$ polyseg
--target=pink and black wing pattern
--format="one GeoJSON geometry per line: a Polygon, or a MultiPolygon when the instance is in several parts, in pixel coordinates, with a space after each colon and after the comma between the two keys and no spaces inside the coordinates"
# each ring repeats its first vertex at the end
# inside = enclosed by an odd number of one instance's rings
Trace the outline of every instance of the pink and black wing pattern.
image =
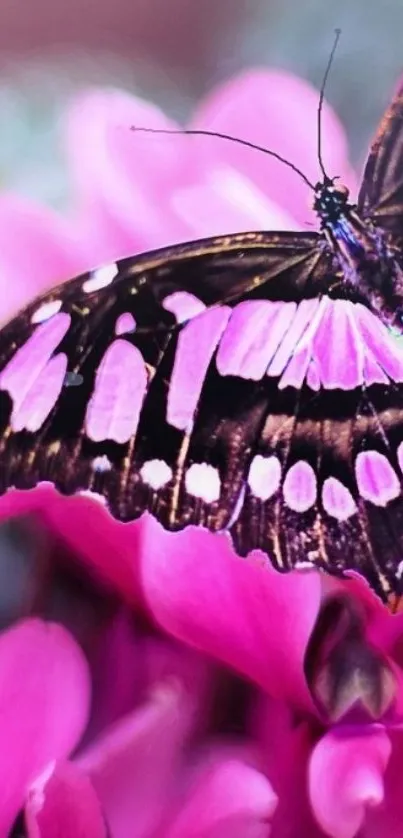
{"type": "Polygon", "coordinates": [[[28,488],[45,479],[53,482],[62,493],[89,490],[104,496],[114,516],[129,521],[149,508],[167,527],[178,528],[193,520],[217,529],[228,523],[252,443],[264,416],[265,400],[251,381],[229,382],[218,373],[212,360],[235,305],[245,297],[259,297],[261,284],[280,306],[282,297],[303,296],[319,264],[327,262],[316,248],[316,236],[245,234],[168,249],[106,267],[61,286],[33,302],[0,332],[0,491],[11,487],[28,488]],[[220,460],[220,499],[213,500],[213,488],[205,491],[205,502],[186,491],[186,485],[197,484],[197,466],[189,477],[190,464],[199,462],[208,469],[209,458],[220,460]]]}
{"type": "Polygon", "coordinates": [[[332,253],[315,234],[256,234],[211,239],[122,261],[76,279],[35,301],[0,332],[0,490],[29,487],[50,479],[62,493],[91,492],[103,498],[116,518],[128,522],[148,510],[169,529],[179,529],[193,522],[216,531],[229,530],[240,555],[261,547],[283,571],[305,563],[335,572],[356,568],[384,595],[399,588],[403,541],[402,471],[403,459],[403,354],[399,343],[343,282],[332,253]]]}
{"type": "Polygon", "coordinates": [[[403,527],[402,477],[403,459],[403,385],[383,387],[375,384],[367,388],[327,391],[321,388],[316,395],[304,387],[299,394],[289,390],[276,404],[277,412],[268,415],[249,470],[242,510],[234,526],[235,539],[240,553],[245,553],[251,544],[261,546],[273,559],[278,569],[289,570],[295,567],[320,567],[335,574],[350,570],[359,571],[380,595],[386,598],[391,591],[399,592],[402,567],[403,527]]]}

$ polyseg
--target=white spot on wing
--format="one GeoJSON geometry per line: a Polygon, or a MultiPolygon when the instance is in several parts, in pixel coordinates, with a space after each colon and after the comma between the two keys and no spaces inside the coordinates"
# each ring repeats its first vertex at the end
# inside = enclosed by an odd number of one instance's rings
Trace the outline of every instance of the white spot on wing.
{"type": "Polygon", "coordinates": [[[155,491],[159,490],[171,480],[172,476],[172,470],[165,461],[158,459],[154,459],[144,463],[140,471],[141,478],[155,491]]]}
{"type": "Polygon", "coordinates": [[[253,459],[249,470],[248,481],[252,493],[261,500],[266,501],[275,494],[280,485],[281,477],[281,465],[277,457],[273,456],[265,457],[261,455],[256,455],[253,459]]]}
{"type": "Polygon", "coordinates": [[[106,455],[102,455],[94,458],[92,462],[92,466],[95,471],[100,472],[105,472],[110,471],[112,467],[112,463],[106,455]]]}
{"type": "Polygon", "coordinates": [[[286,505],[295,512],[302,513],[306,512],[315,505],[317,494],[317,486],[315,473],[311,465],[307,462],[300,460],[295,463],[291,466],[286,475],[283,486],[283,494],[286,505]]]}
{"type": "Polygon", "coordinates": [[[42,304],[34,313],[31,318],[31,324],[38,324],[43,322],[49,319],[60,311],[62,304],[62,300],[53,300],[42,304]]]}
{"type": "Polygon", "coordinates": [[[83,283],[82,290],[86,293],[90,293],[102,289],[112,283],[118,272],[118,268],[115,262],[114,263],[100,267],[92,272],[87,280],[83,283]]]}
{"type": "Polygon", "coordinates": [[[201,499],[207,503],[212,503],[218,500],[220,496],[221,481],[217,469],[211,465],[206,463],[193,463],[187,471],[185,478],[185,487],[187,492],[192,495],[201,499]]]}
{"type": "Polygon", "coordinates": [[[346,520],[357,512],[357,507],[351,494],[347,488],[337,478],[329,477],[324,482],[322,490],[322,503],[326,512],[340,521],[346,520]]]}
{"type": "Polygon", "coordinates": [[[367,450],[358,453],[355,463],[355,472],[359,493],[364,499],[378,506],[384,507],[393,500],[400,494],[400,481],[389,461],[387,457],[376,450],[367,450]]]}

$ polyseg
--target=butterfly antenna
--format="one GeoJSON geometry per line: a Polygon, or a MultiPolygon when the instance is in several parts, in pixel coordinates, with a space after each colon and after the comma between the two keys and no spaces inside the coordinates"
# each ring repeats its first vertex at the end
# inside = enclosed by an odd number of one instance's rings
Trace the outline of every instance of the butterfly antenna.
{"type": "Polygon", "coordinates": [[[332,49],[328,61],[323,80],[320,92],[319,102],[317,114],[317,152],[319,165],[323,175],[326,180],[329,180],[328,176],[325,169],[322,157],[322,113],[325,89],[335,53],[341,33],[341,29],[335,29],[335,37],[332,49]]]}
{"type": "Polygon", "coordinates": [[[131,130],[139,132],[144,132],[156,134],[165,134],[172,135],[176,134],[183,135],[204,136],[218,138],[224,140],[233,142],[269,155],[273,157],[287,166],[300,176],[309,187],[314,190],[314,186],[299,168],[278,153],[264,147],[243,139],[224,133],[198,129],[157,129],[145,127],[132,126],[131,130]]]}

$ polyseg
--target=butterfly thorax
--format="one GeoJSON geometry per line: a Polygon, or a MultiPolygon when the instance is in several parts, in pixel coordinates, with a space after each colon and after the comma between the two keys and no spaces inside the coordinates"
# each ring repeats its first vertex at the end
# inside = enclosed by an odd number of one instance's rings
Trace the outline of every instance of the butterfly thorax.
{"type": "Polygon", "coordinates": [[[344,185],[340,184],[335,187],[333,179],[325,178],[324,181],[317,183],[315,188],[313,208],[320,220],[320,225],[322,230],[335,225],[343,217],[350,206],[349,201],[349,191],[344,185]]]}
{"type": "Polygon", "coordinates": [[[361,217],[356,205],[350,202],[348,189],[342,185],[335,186],[333,180],[327,179],[317,185],[315,191],[314,208],[320,220],[321,231],[335,258],[335,268],[342,276],[346,291],[362,300],[388,325],[402,330],[401,315],[403,300],[403,272],[383,231],[369,219],[361,217]]]}
{"type": "Polygon", "coordinates": [[[326,179],[322,182],[317,184],[315,188],[315,195],[313,207],[320,221],[320,229],[343,273],[343,279],[353,287],[357,288],[360,282],[360,274],[366,262],[375,264],[385,259],[383,244],[373,227],[362,221],[358,214],[356,206],[349,201],[349,190],[343,185],[334,186],[334,180],[326,179]]]}

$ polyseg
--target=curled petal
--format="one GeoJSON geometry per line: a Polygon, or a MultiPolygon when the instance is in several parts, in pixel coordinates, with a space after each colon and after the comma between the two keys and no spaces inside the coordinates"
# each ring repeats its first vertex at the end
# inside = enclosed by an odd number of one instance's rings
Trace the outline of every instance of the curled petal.
{"type": "Polygon", "coordinates": [[[52,761],[65,758],[79,741],[87,721],[90,699],[90,686],[87,665],[82,652],[67,632],[59,625],[38,620],[26,620],[0,635],[0,668],[1,678],[0,701],[0,737],[1,745],[0,768],[0,787],[2,791],[0,813],[0,834],[5,835],[23,804],[26,788],[52,761]]]}
{"type": "Polygon", "coordinates": [[[142,584],[150,608],[162,626],[177,637],[233,667],[259,684],[273,695],[289,699],[292,703],[313,709],[303,670],[303,660],[307,643],[318,612],[321,591],[319,574],[312,572],[281,575],[270,566],[260,567],[256,561],[239,559],[233,552],[229,539],[224,535],[218,536],[192,526],[180,533],[166,533],[152,518],[144,521],[141,567],[142,584]]]}
{"type": "Polygon", "coordinates": [[[317,745],[312,754],[309,769],[309,790],[312,806],[317,819],[325,833],[333,838],[354,838],[363,824],[368,810],[379,805],[384,800],[384,773],[390,756],[391,746],[389,738],[382,727],[369,727],[333,730],[326,734],[317,745]]]}
{"type": "Polygon", "coordinates": [[[367,814],[365,826],[365,838],[382,838],[388,836],[398,835],[400,829],[402,806],[402,782],[403,760],[403,738],[400,731],[391,733],[392,751],[385,773],[385,796],[382,806],[372,808],[367,814]]]}
{"type": "Polygon", "coordinates": [[[323,834],[314,818],[308,794],[306,778],[309,761],[315,736],[314,730],[306,719],[296,723],[296,715],[290,704],[270,698],[267,694],[259,693],[251,715],[251,729],[259,745],[259,751],[263,768],[271,783],[278,797],[278,803],[272,821],[273,838],[289,838],[293,836],[315,838],[323,838],[323,834]]]}
{"type": "Polygon", "coordinates": [[[45,771],[30,788],[25,809],[25,819],[29,838],[69,838],[107,838],[107,828],[99,801],[89,780],[71,763],[58,763],[53,771],[45,771]]]}
{"type": "Polygon", "coordinates": [[[166,832],[166,838],[221,838],[228,835],[234,838],[267,838],[269,822],[276,807],[277,799],[267,778],[254,768],[234,759],[225,761],[215,766],[199,779],[189,796],[176,820],[166,832]]]}

